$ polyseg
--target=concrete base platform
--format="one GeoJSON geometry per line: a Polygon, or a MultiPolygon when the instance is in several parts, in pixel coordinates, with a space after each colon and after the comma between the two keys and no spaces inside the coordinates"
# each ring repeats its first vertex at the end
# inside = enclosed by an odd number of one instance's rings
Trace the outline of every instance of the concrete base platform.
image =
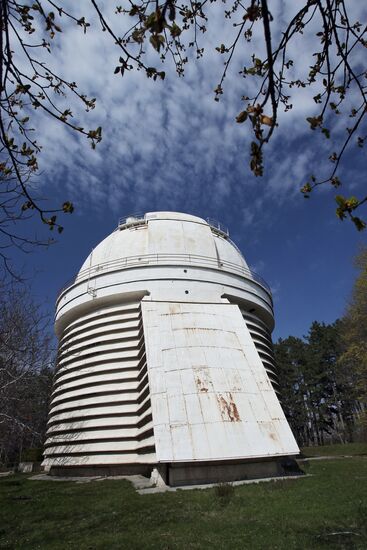
{"type": "Polygon", "coordinates": [[[52,467],[47,474],[53,477],[72,478],[87,477],[91,478],[100,477],[131,476],[142,476],[151,480],[152,484],[156,486],[167,486],[171,487],[223,483],[244,480],[299,475],[304,474],[293,457],[281,457],[276,459],[272,458],[247,461],[241,460],[228,461],[186,462],[150,464],[125,464],[86,466],[62,466],[52,467]]]}
{"type": "MultiPolygon", "coordinates": [[[[189,485],[173,487],[166,486],[164,487],[149,487],[140,489],[135,487],[138,493],[142,495],[169,492],[175,492],[181,490],[200,490],[209,489],[214,487],[218,484],[211,483],[213,484],[189,485]]],[[[247,480],[242,480],[231,482],[230,485],[235,486],[239,486],[249,484],[255,484],[267,482],[278,482],[288,480],[293,480],[302,479],[306,477],[310,477],[310,474],[304,474],[306,475],[301,475],[274,477],[263,478],[247,480]]]]}
{"type": "Polygon", "coordinates": [[[149,478],[154,465],[148,464],[112,464],[110,465],[82,466],[52,466],[48,472],[48,475],[52,476],[71,477],[101,477],[124,476],[141,475],[149,478]]]}
{"type": "MultiPolygon", "coordinates": [[[[200,490],[209,489],[215,487],[217,484],[186,485],[182,486],[170,487],[166,485],[154,486],[149,479],[139,475],[131,476],[90,477],[86,476],[82,477],[51,477],[46,474],[39,474],[28,478],[35,481],[68,482],[74,482],[78,484],[82,484],[94,482],[102,482],[107,480],[112,481],[126,480],[130,482],[139,494],[143,495],[170,492],[175,492],[181,490],[200,490]]],[[[249,480],[241,480],[232,482],[231,485],[238,486],[249,484],[268,482],[272,481],[277,482],[288,480],[293,480],[302,479],[306,477],[310,477],[310,474],[301,475],[262,478],[249,480]]]]}
{"type": "Polygon", "coordinates": [[[170,486],[178,486],[185,485],[230,482],[242,480],[284,476],[287,474],[281,460],[272,460],[263,460],[256,462],[242,462],[203,462],[198,464],[188,463],[179,463],[167,465],[166,483],[170,486]]]}

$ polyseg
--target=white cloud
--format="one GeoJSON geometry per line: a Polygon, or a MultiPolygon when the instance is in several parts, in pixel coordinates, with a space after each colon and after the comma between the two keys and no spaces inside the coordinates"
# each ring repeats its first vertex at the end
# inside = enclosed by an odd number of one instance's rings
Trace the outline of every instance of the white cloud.
{"type": "MultiPolygon", "coordinates": [[[[220,78],[224,58],[216,53],[214,47],[222,42],[228,44],[234,29],[230,20],[223,29],[223,18],[220,14],[228,5],[215,4],[211,7],[214,17],[210,20],[207,33],[200,39],[207,44],[205,57],[197,63],[191,60],[184,78],[179,79],[175,74],[171,62],[167,63],[167,76],[165,82],[152,82],[141,72],[132,72],[122,78],[112,73],[120,53],[106,34],[100,31],[95,21],[85,37],[79,29],[65,27],[63,35],[59,36],[53,60],[55,68],[68,79],[77,81],[80,90],[97,99],[97,109],[87,115],[73,106],[78,122],[87,128],[103,127],[103,142],[92,152],[87,143],[58,124],[52,124],[47,117],[39,116],[38,127],[44,149],[41,155],[41,168],[45,170],[48,188],[62,184],[77,204],[98,209],[101,204],[117,214],[122,213],[126,202],[133,202],[138,210],[146,210],[163,198],[166,207],[194,210],[198,204],[215,207],[233,198],[234,192],[242,206],[244,227],[264,216],[264,203],[267,199],[281,203],[299,194],[298,183],[307,180],[316,154],[302,142],[310,134],[306,124],[298,124],[314,111],[315,105],[306,90],[298,100],[293,111],[279,117],[281,125],[273,142],[265,150],[267,165],[265,181],[261,183],[261,197],[258,196],[259,183],[248,170],[249,126],[234,123],[235,116],[243,107],[240,97],[253,88],[251,79],[243,79],[237,74],[239,68],[246,64],[262,38],[255,36],[254,43],[239,50],[225,82],[225,94],[219,103],[215,103],[213,91],[220,78]]],[[[289,0],[278,0],[271,3],[273,22],[273,36],[277,36],[300,4],[289,0]]],[[[302,48],[297,43],[295,54],[297,64],[307,73],[312,55],[314,37],[310,34],[302,39],[302,48]]],[[[149,62],[157,64],[157,58],[151,47],[147,45],[149,62]]],[[[110,22],[120,21],[111,12],[110,22]]]]}

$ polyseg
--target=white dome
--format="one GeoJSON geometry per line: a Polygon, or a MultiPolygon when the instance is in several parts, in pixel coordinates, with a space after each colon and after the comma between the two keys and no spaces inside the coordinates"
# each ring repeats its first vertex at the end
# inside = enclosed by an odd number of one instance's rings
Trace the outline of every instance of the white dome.
{"type": "Polygon", "coordinates": [[[141,217],[130,216],[120,221],[119,227],[96,247],[87,258],[83,264],[80,271],[102,264],[128,258],[151,255],[186,255],[201,256],[212,259],[217,262],[229,262],[248,269],[247,265],[242,255],[229,239],[228,232],[220,228],[219,224],[215,227],[203,219],[198,217],[186,214],[173,212],[153,212],[141,217]]]}
{"type": "Polygon", "coordinates": [[[76,314],[76,306],[92,307],[90,303],[96,299],[117,300],[119,296],[150,295],[151,299],[161,299],[175,301],[197,300],[210,302],[230,296],[233,301],[248,303],[248,312],[256,305],[260,316],[272,331],[274,321],[271,294],[265,281],[249,269],[245,260],[235,244],[230,240],[228,230],[218,222],[176,212],[153,212],[143,215],[132,215],[120,220],[117,229],[100,243],[96,247],[86,259],[73,282],[64,288],[57,301],[56,322],[57,332],[76,314]]]}

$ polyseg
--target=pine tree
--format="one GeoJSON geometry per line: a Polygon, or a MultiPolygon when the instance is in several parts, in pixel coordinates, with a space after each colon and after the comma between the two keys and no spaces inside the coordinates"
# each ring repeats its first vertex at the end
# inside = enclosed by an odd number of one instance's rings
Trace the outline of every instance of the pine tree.
{"type": "Polygon", "coordinates": [[[284,340],[280,339],[274,346],[275,354],[279,376],[281,399],[281,403],[292,430],[299,444],[303,446],[312,443],[311,422],[311,418],[306,396],[306,385],[305,381],[306,361],[306,346],[304,340],[291,336],[284,340]]]}
{"type": "Polygon", "coordinates": [[[343,443],[352,438],[355,419],[356,408],[358,408],[356,386],[356,374],[354,368],[345,368],[346,364],[341,361],[341,357],[345,351],[345,344],[342,336],[344,328],[344,322],[338,321],[330,325],[314,321],[311,326],[307,335],[304,340],[292,336],[275,344],[275,350],[280,382],[282,406],[297,440],[301,446],[313,444],[322,445],[328,442],[337,440],[343,443]]]}
{"type": "Polygon", "coordinates": [[[367,247],[364,247],[356,259],[355,263],[359,270],[359,274],[355,282],[347,312],[343,319],[343,340],[346,348],[340,360],[340,368],[346,373],[353,373],[356,393],[358,399],[358,403],[355,412],[364,427],[365,435],[367,431],[367,247]]]}
{"type": "Polygon", "coordinates": [[[336,436],[342,443],[351,437],[351,426],[353,422],[353,411],[356,398],[352,373],[346,373],[338,362],[344,350],[344,346],[342,338],[342,324],[339,320],[330,325],[314,321],[311,326],[307,337],[308,375],[311,391],[311,407],[315,415],[315,428],[319,444],[325,444],[325,439],[334,440],[336,436]]]}

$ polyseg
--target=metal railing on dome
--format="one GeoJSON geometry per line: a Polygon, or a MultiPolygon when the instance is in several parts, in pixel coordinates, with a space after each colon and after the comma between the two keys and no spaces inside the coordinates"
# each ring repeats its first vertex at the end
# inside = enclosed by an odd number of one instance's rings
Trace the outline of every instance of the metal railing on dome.
{"type": "Polygon", "coordinates": [[[118,227],[129,225],[140,224],[145,222],[145,214],[140,212],[140,213],[129,214],[129,215],[119,218],[118,223],[118,227]]]}
{"type": "Polygon", "coordinates": [[[245,267],[229,261],[216,259],[216,258],[190,254],[148,254],[139,256],[132,256],[120,259],[104,262],[91,267],[86,268],[80,271],[77,276],[67,283],[59,292],[59,297],[67,289],[71,286],[108,273],[141,266],[159,266],[163,265],[170,266],[189,266],[209,268],[232,273],[253,281],[261,285],[265,290],[271,294],[270,288],[264,279],[253,271],[245,267]]]}
{"type": "MultiPolygon", "coordinates": [[[[146,214],[139,212],[140,213],[135,213],[127,215],[118,219],[118,228],[126,226],[140,225],[146,222],[146,214]]],[[[211,218],[206,218],[206,222],[208,223],[211,228],[217,231],[227,237],[229,237],[229,231],[228,227],[221,222],[215,219],[211,218]]]]}
{"type": "Polygon", "coordinates": [[[210,218],[206,218],[207,223],[214,229],[218,230],[220,233],[225,234],[228,238],[229,236],[229,231],[228,227],[223,224],[217,220],[210,218]]]}

